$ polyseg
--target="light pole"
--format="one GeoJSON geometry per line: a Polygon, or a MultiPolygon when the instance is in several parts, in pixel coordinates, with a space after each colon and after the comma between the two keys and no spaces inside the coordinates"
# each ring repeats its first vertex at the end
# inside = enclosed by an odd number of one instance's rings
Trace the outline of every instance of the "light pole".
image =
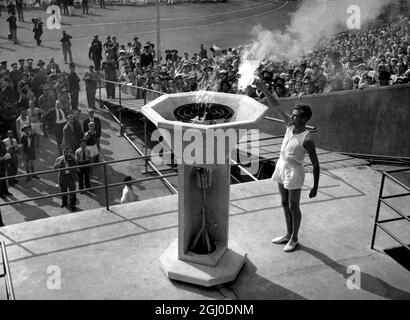
{"type": "Polygon", "coordinates": [[[156,4],[157,6],[156,16],[157,32],[157,55],[158,63],[161,64],[161,53],[160,36],[160,2],[161,1],[157,0],[156,4]]]}

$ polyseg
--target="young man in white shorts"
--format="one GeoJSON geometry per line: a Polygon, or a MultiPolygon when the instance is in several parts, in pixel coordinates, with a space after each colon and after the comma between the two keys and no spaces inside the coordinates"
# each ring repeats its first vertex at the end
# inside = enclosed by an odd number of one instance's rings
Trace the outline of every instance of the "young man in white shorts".
{"type": "Polygon", "coordinates": [[[263,81],[258,81],[258,87],[264,94],[268,101],[269,106],[283,119],[286,125],[286,131],[281,148],[280,157],[276,164],[274,173],[272,179],[278,183],[279,190],[285,215],[287,230],[286,235],[275,238],[271,241],[276,244],[286,244],[283,251],[288,252],[294,251],[298,244],[298,234],[301,222],[300,200],[302,187],[304,182],[305,174],[303,163],[306,153],[308,153],[313,166],[314,185],[309,194],[310,198],[316,197],[318,188],[320,171],[319,161],[317,157],[315,144],[306,126],[307,121],[311,118],[312,114],[310,107],[306,105],[297,105],[290,116],[285,111],[280,108],[279,103],[275,94],[271,94],[263,81]]]}

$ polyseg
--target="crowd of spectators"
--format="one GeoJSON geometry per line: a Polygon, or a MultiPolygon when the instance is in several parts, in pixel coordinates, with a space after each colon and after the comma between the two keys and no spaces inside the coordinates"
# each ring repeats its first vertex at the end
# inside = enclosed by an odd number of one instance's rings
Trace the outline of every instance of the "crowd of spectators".
{"type": "MultiPolygon", "coordinates": [[[[85,71],[81,79],[76,72],[74,63],[69,63],[69,72],[61,72],[60,67],[51,56],[47,64],[40,59],[34,67],[33,59],[20,59],[8,68],[7,61],[2,61],[0,65],[0,111],[1,131],[8,134],[0,138],[0,177],[17,175],[20,161],[23,165],[28,175],[25,180],[39,179],[35,172],[35,163],[41,153],[45,151],[42,147],[42,139],[50,133],[54,136],[57,147],[54,154],[66,154],[69,150],[70,158],[63,156],[58,158],[54,167],[59,169],[61,165],[76,163],[83,164],[98,162],[99,158],[101,130],[101,124],[98,118],[94,116],[96,90],[99,76],[91,67],[85,71]],[[80,125],[79,116],[78,100],[81,80],[85,81],[88,101],[88,116],[80,125]],[[78,155],[77,159],[74,154],[78,155]]],[[[59,174],[59,186],[62,192],[75,190],[71,170],[69,175],[59,174]]],[[[20,182],[13,177],[5,181],[0,182],[0,199],[11,195],[8,188],[20,182]]],[[[85,168],[78,171],[81,189],[90,187],[90,180],[89,169],[85,168]]],[[[71,197],[70,208],[75,211],[75,198],[71,197]]],[[[68,206],[67,196],[63,196],[62,207],[68,206]]]]}
{"type": "MultiPolygon", "coordinates": [[[[268,58],[262,62],[256,75],[266,81],[279,97],[297,96],[301,94],[313,94],[407,83],[410,81],[410,44],[408,38],[409,18],[400,18],[391,23],[370,25],[364,31],[351,31],[342,33],[329,40],[322,41],[316,49],[307,53],[299,63],[291,63],[287,61],[275,61],[268,58]]],[[[223,49],[214,46],[208,50],[202,45],[196,53],[180,52],[176,49],[165,50],[165,58],[159,63],[156,57],[155,45],[149,41],[143,46],[136,37],[126,44],[119,44],[115,39],[108,36],[106,41],[99,45],[99,60],[104,54],[105,60],[96,61],[96,69],[101,61],[108,78],[152,90],[170,93],[191,91],[201,89],[232,93],[244,93],[258,98],[259,93],[253,85],[241,91],[238,87],[238,70],[241,60],[242,47],[223,49]]],[[[114,96],[110,91],[110,97],[114,96]]]]}

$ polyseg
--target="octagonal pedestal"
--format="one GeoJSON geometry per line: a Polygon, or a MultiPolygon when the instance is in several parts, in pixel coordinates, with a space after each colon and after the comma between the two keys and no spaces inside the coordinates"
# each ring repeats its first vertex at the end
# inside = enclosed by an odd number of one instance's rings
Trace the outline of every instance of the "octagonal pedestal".
{"type": "Polygon", "coordinates": [[[191,262],[178,259],[178,239],[176,239],[166,250],[160,257],[160,264],[162,269],[168,277],[169,279],[181,281],[198,285],[209,287],[233,281],[237,276],[245,262],[246,258],[246,253],[235,241],[229,240],[228,248],[227,248],[215,267],[191,262]]]}
{"type": "MultiPolygon", "coordinates": [[[[235,241],[228,240],[229,228],[230,172],[230,158],[232,150],[248,129],[255,128],[262,119],[267,107],[246,96],[213,92],[189,92],[161,96],[142,108],[143,114],[158,128],[156,141],[162,141],[171,148],[178,166],[179,211],[178,218],[178,239],[173,242],[160,258],[160,266],[169,278],[208,287],[232,281],[236,278],[245,261],[246,253],[235,241]],[[192,105],[198,101],[198,94],[208,104],[218,104],[232,111],[227,118],[208,121],[204,113],[201,117],[201,122],[180,121],[175,113],[178,108],[192,105]]],[[[209,107],[209,114],[219,114],[209,107]]]]}

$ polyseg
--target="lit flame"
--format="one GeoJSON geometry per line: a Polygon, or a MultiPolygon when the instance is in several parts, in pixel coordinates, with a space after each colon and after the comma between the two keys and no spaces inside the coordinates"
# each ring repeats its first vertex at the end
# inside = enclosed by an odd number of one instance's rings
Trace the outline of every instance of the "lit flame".
{"type": "Polygon", "coordinates": [[[255,73],[258,68],[260,64],[260,60],[247,60],[239,66],[238,75],[239,73],[240,77],[238,81],[238,89],[240,90],[244,90],[247,86],[252,85],[255,79],[255,73]]]}

